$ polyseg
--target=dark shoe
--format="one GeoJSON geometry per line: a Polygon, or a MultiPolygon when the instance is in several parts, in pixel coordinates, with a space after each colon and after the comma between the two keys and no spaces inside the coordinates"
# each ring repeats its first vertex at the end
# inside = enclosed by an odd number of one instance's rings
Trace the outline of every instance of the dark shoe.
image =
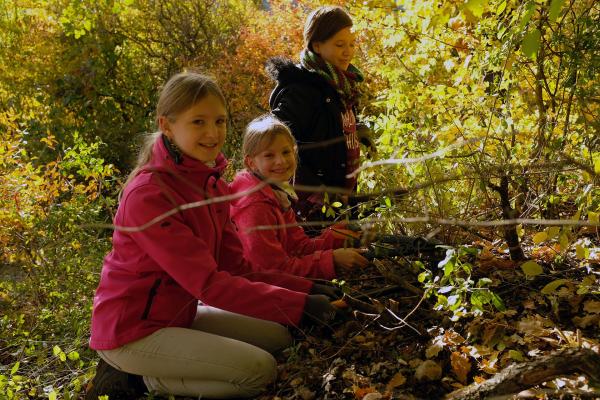
{"type": "Polygon", "coordinates": [[[95,377],[88,386],[86,392],[85,400],[97,400],[99,396],[108,395],[110,400],[131,400],[143,397],[147,390],[142,377],[137,375],[130,374],[116,369],[111,366],[101,358],[97,366],[95,377]]]}

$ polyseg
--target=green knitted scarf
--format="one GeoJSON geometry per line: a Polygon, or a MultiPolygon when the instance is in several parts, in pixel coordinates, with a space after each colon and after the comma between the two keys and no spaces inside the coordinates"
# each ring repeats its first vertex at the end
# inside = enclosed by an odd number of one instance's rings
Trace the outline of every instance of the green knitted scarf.
{"type": "Polygon", "coordinates": [[[347,108],[354,106],[357,102],[360,94],[356,84],[365,80],[361,71],[351,64],[345,72],[324,59],[319,55],[305,48],[300,55],[300,62],[301,66],[310,71],[318,74],[324,77],[336,90],[340,95],[343,104],[347,108]]]}

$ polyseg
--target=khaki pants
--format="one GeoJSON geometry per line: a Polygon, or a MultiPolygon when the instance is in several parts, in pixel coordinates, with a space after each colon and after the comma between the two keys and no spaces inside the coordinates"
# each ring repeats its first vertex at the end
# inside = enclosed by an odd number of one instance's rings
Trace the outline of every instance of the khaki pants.
{"type": "Polygon", "coordinates": [[[225,311],[200,304],[197,316],[191,328],[163,328],[146,337],[116,349],[97,351],[107,363],[120,370],[143,376],[145,384],[151,392],[184,396],[221,399],[236,397],[254,397],[276,378],[276,362],[271,353],[289,346],[291,342],[291,335],[285,327],[276,323],[257,319],[225,311]]]}

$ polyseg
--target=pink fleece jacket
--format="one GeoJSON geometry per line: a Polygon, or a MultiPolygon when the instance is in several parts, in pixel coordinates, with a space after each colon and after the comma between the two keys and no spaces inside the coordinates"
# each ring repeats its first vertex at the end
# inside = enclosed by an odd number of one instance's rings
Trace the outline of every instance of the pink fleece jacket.
{"type": "MultiPolygon", "coordinates": [[[[329,228],[317,238],[309,238],[299,226],[284,226],[296,223],[295,214],[291,208],[286,210],[282,208],[271,187],[267,185],[255,192],[235,200],[231,204],[231,217],[238,229],[240,238],[244,249],[244,257],[249,260],[256,271],[279,271],[298,276],[325,279],[331,279],[335,277],[335,272],[333,260],[333,249],[344,246],[344,239],[335,237],[329,228]],[[252,230],[259,226],[274,226],[269,229],[252,230]]],[[[260,179],[250,172],[244,171],[237,174],[231,186],[233,192],[237,193],[248,190],[260,184],[260,179]]]]}
{"type": "Polygon", "coordinates": [[[256,273],[243,258],[243,251],[236,231],[229,218],[229,202],[219,202],[177,210],[177,207],[215,198],[229,193],[227,185],[219,177],[228,162],[220,154],[213,169],[203,163],[184,156],[182,164],[176,164],[160,139],[153,148],[152,160],[125,188],[114,222],[116,226],[138,229],[130,230],[115,230],[113,237],[113,249],[105,258],[93,305],[90,346],[97,350],[113,349],[146,336],[163,327],[189,327],[194,319],[199,299],[206,304],[229,311],[295,326],[300,320],[308,292],[313,284],[308,280],[275,273],[256,273]],[[144,226],[156,218],[160,218],[156,223],[144,226]]]}

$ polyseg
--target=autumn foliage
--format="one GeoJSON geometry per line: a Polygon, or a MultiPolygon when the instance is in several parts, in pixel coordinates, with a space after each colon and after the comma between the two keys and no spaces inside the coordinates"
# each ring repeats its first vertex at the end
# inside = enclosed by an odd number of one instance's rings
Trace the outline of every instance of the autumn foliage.
{"type": "MultiPolygon", "coordinates": [[[[352,13],[360,42],[355,64],[366,73],[359,118],[369,126],[379,153],[363,161],[359,182],[359,222],[375,239],[379,233],[426,236],[444,244],[439,260],[420,256],[386,259],[353,276],[342,277],[335,283],[371,305],[368,313],[345,306],[348,319],[330,330],[297,333],[299,341],[283,355],[280,378],[269,398],[342,398],[371,399],[413,395],[431,399],[474,382],[485,382],[503,369],[570,346],[598,350],[599,305],[600,123],[600,9],[596,1],[534,0],[402,1],[341,1],[352,13]],[[394,326],[380,326],[385,317],[394,326]]],[[[297,61],[302,44],[302,27],[308,12],[323,1],[111,0],[0,0],[0,256],[0,399],[79,397],[93,373],[97,356],[87,348],[90,307],[103,256],[110,247],[110,223],[121,187],[143,134],[155,130],[154,111],[157,89],[172,73],[190,67],[216,76],[228,101],[231,125],[225,152],[238,168],[241,134],[247,121],[268,110],[268,97],[274,86],[263,71],[267,58],[282,55],[297,61]]],[[[547,384],[584,390],[588,380],[547,384]]],[[[344,207],[334,207],[341,219],[346,218],[344,207]]]]}

